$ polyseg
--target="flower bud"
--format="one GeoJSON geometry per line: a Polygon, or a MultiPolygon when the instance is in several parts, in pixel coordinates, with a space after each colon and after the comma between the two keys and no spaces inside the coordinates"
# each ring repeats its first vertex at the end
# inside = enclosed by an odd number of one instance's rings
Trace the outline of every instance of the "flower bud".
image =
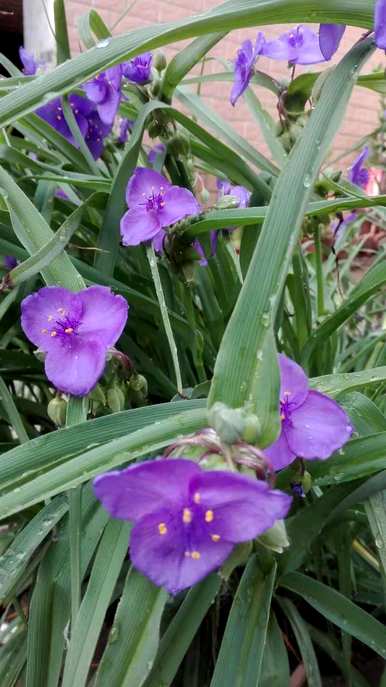
{"type": "Polygon", "coordinates": [[[218,402],[213,405],[208,414],[209,424],[213,427],[220,438],[221,441],[227,444],[233,444],[241,438],[243,432],[245,419],[243,410],[230,408],[220,402],[218,402]]]}
{"type": "Polygon", "coordinates": [[[231,195],[225,195],[217,201],[216,206],[219,209],[231,209],[239,207],[240,200],[236,197],[231,195]]]}
{"type": "Polygon", "coordinates": [[[190,151],[190,142],[187,136],[181,133],[174,135],[169,141],[168,144],[168,152],[175,156],[184,155],[188,155],[190,151]]]}
{"type": "Polygon", "coordinates": [[[107,404],[112,412],[119,412],[123,410],[125,405],[125,397],[122,391],[119,387],[116,386],[111,388],[107,392],[107,404]]]}
{"type": "Polygon", "coordinates": [[[146,379],[143,375],[137,374],[131,377],[129,384],[130,389],[138,393],[139,392],[147,396],[148,390],[148,384],[146,379]]]}
{"type": "Polygon", "coordinates": [[[305,494],[306,494],[311,490],[312,486],[312,478],[311,474],[307,471],[304,471],[304,473],[302,477],[301,482],[305,494]]]}
{"type": "Polygon", "coordinates": [[[65,426],[66,421],[66,417],[67,403],[64,399],[59,396],[56,396],[50,400],[47,407],[47,413],[49,418],[59,427],[65,426]]]}
{"type": "Polygon", "coordinates": [[[258,540],[265,547],[278,553],[283,553],[284,549],[289,547],[290,543],[288,538],[285,524],[284,520],[277,520],[273,527],[268,530],[261,535],[258,540]]]}
{"type": "Polygon", "coordinates": [[[153,63],[154,67],[158,72],[162,72],[166,67],[167,66],[167,62],[165,54],[161,51],[157,51],[154,56],[153,59],[153,63]]]}
{"type": "Polygon", "coordinates": [[[243,440],[249,444],[257,444],[260,435],[261,429],[261,425],[259,419],[256,414],[252,414],[245,417],[244,422],[244,426],[242,436],[243,440]]]}
{"type": "Polygon", "coordinates": [[[203,187],[200,193],[200,198],[202,202],[202,203],[207,204],[210,199],[210,194],[208,190],[204,187],[203,187]]]}

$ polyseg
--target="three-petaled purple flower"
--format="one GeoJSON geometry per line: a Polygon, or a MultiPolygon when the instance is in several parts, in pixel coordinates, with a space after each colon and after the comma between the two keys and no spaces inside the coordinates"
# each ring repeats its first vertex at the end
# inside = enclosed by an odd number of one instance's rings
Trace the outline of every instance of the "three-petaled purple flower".
{"type": "Polygon", "coordinates": [[[143,85],[147,83],[151,80],[152,54],[151,52],[147,52],[139,55],[127,62],[122,64],[122,73],[127,79],[139,85],[143,85]]]}
{"type": "Polygon", "coordinates": [[[104,370],[107,350],[117,342],[126,324],[129,306],[123,297],[113,294],[109,288],[100,286],[93,286],[76,293],[61,287],[52,286],[43,288],[23,300],[21,306],[22,311],[21,324],[26,336],[45,353],[45,371],[48,378],[58,390],[78,396],[84,396],[94,387],[104,370]]]}
{"type": "Polygon", "coordinates": [[[325,60],[329,61],[335,53],[337,51],[346,28],[346,25],[334,24],[321,24],[319,31],[319,44],[321,52],[325,60]]]}
{"type": "Polygon", "coordinates": [[[121,65],[109,68],[99,74],[93,79],[82,86],[89,100],[95,103],[98,114],[102,122],[107,125],[112,125],[120,104],[121,98],[121,86],[122,74],[121,65]]]}
{"type": "Polygon", "coordinates": [[[213,570],[218,569],[230,554],[235,544],[252,540],[274,525],[275,521],[286,517],[292,500],[287,494],[270,488],[267,483],[234,473],[222,471],[204,471],[195,463],[189,460],[161,458],[99,476],[94,481],[95,494],[109,513],[116,518],[131,520],[136,524],[131,532],[130,555],[134,566],[153,581],[156,585],[165,587],[172,595],[195,584],[213,570]]]}
{"type": "Polygon", "coordinates": [[[265,44],[265,39],[263,33],[260,32],[257,37],[255,47],[250,40],[243,41],[241,48],[238,50],[234,66],[234,81],[231,93],[230,100],[231,104],[234,106],[239,98],[245,91],[248,87],[254,72],[254,68],[259,55],[262,54],[265,44]]]}
{"type": "Polygon", "coordinates": [[[319,36],[309,28],[303,25],[299,25],[275,39],[265,43],[263,50],[264,56],[279,60],[285,60],[292,65],[301,64],[306,65],[325,61],[319,45],[319,36]]]}
{"type": "MultiPolygon", "coordinates": [[[[104,144],[104,139],[111,130],[111,125],[104,124],[100,118],[95,108],[95,104],[85,97],[75,94],[71,94],[68,99],[71,108],[80,131],[94,158],[97,159],[102,152],[104,144]]],[[[49,124],[72,144],[77,147],[78,145],[73,136],[64,116],[61,100],[56,98],[45,105],[37,109],[37,114],[49,124]]]]}
{"type": "Polygon", "coordinates": [[[363,166],[369,155],[369,148],[366,146],[354,161],[352,165],[349,170],[348,175],[349,180],[354,184],[363,188],[367,186],[369,179],[369,170],[363,166]]]}
{"type": "Polygon", "coordinates": [[[128,183],[126,194],[126,200],[129,210],[122,216],[120,227],[123,246],[137,245],[142,242],[152,240],[155,250],[161,251],[165,234],[164,228],[173,224],[187,216],[199,213],[200,206],[191,192],[184,188],[172,185],[167,179],[152,169],[137,167],[128,183]]]}
{"type": "Polygon", "coordinates": [[[32,76],[36,74],[38,68],[38,64],[35,59],[33,55],[26,50],[22,45],[19,49],[19,56],[21,61],[23,65],[23,74],[32,76]]]}
{"type": "Polygon", "coordinates": [[[276,470],[282,469],[294,461],[297,457],[307,459],[326,459],[335,451],[342,447],[349,439],[353,430],[349,417],[339,404],[325,394],[309,389],[308,380],[302,368],[292,360],[281,354],[279,358],[281,377],[280,402],[281,424],[281,434],[274,444],[263,450],[276,470]]]}

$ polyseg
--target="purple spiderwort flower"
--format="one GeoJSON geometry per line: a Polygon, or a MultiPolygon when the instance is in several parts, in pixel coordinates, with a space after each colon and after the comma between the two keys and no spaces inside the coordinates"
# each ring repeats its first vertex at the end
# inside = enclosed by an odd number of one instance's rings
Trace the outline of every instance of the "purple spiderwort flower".
{"type": "Polygon", "coordinates": [[[14,256],[8,255],[9,256],[4,256],[3,261],[4,268],[8,271],[10,271],[18,265],[18,261],[14,256]]]}
{"type": "Polygon", "coordinates": [[[319,31],[319,46],[322,54],[325,60],[328,62],[337,51],[344,33],[346,29],[346,25],[334,24],[321,24],[319,31]]]}
{"type": "Polygon", "coordinates": [[[121,65],[123,75],[129,80],[139,85],[143,85],[147,83],[151,80],[152,54],[151,52],[147,52],[133,58],[133,59],[121,65]]]}
{"type": "Polygon", "coordinates": [[[386,0],[377,0],[375,4],[374,22],[375,34],[375,40],[377,47],[381,49],[386,50],[386,0]]]}
{"type": "Polygon", "coordinates": [[[36,74],[38,68],[38,64],[33,55],[26,50],[22,45],[19,49],[19,56],[21,61],[23,65],[23,70],[22,70],[25,75],[31,75],[31,76],[36,74]]]}
{"type": "Polygon", "coordinates": [[[154,165],[158,158],[165,155],[166,151],[166,145],[162,143],[160,143],[155,145],[155,146],[151,148],[148,154],[148,160],[149,164],[154,165]]]}
{"type": "Polygon", "coordinates": [[[334,245],[342,237],[345,232],[347,227],[358,218],[358,214],[355,210],[350,213],[342,220],[338,220],[332,231],[333,231],[333,237],[334,245]]]}
{"type": "MultiPolygon", "coordinates": [[[[227,180],[222,180],[218,179],[217,182],[218,196],[218,200],[220,200],[225,196],[233,196],[238,201],[236,207],[240,208],[244,208],[248,207],[251,195],[251,192],[242,186],[234,186],[227,180]]],[[[211,231],[210,233],[211,253],[211,257],[216,254],[218,242],[218,231],[211,231]]],[[[222,230],[223,235],[226,235],[235,229],[234,227],[230,227],[222,230]]]]}
{"type": "Polygon", "coordinates": [[[78,396],[86,395],[94,387],[104,371],[107,350],[119,339],[127,320],[128,306],[125,298],[113,294],[109,288],[100,286],[93,286],[76,293],[61,287],[52,286],[43,288],[25,298],[21,304],[22,315],[21,326],[28,339],[45,353],[45,370],[47,378],[60,391],[78,396]]]}
{"type": "Polygon", "coordinates": [[[292,65],[301,64],[305,65],[309,64],[313,64],[326,61],[319,47],[319,36],[305,25],[300,25],[283,34],[279,38],[265,43],[263,50],[263,55],[272,59],[281,60],[285,60],[292,65]]]}
{"type": "Polygon", "coordinates": [[[137,167],[127,185],[126,201],[129,208],[122,218],[120,227],[123,246],[137,245],[145,241],[153,240],[153,245],[156,251],[162,250],[163,239],[166,233],[164,228],[173,224],[187,216],[196,214],[200,212],[200,206],[191,192],[184,188],[172,185],[167,179],[157,172],[147,168],[137,167]]]}
{"type": "Polygon", "coordinates": [[[230,101],[233,107],[239,98],[246,90],[253,75],[255,65],[259,55],[262,54],[265,44],[265,39],[263,33],[259,32],[254,47],[250,40],[244,41],[238,51],[234,65],[234,81],[230,97],[230,101]]]}
{"type": "MultiPolygon", "coordinates": [[[[102,152],[104,144],[104,139],[111,130],[111,126],[104,124],[101,120],[95,108],[95,105],[87,97],[71,94],[68,100],[75,117],[79,129],[95,159],[99,157],[102,152]]],[[[78,146],[65,119],[60,98],[56,98],[45,105],[37,109],[37,114],[54,128],[73,145],[78,146]]]]}
{"type": "Polygon", "coordinates": [[[124,470],[107,473],[94,479],[94,490],[97,497],[113,517],[135,522],[130,541],[130,554],[133,565],[157,585],[165,587],[172,595],[193,585],[214,570],[219,568],[229,555],[236,543],[252,540],[274,525],[275,521],[287,515],[291,502],[291,497],[284,493],[270,488],[267,483],[238,474],[224,471],[203,471],[195,462],[188,460],[162,458],[135,465],[124,470]]]}
{"type": "Polygon", "coordinates": [[[102,122],[108,125],[112,125],[120,104],[121,98],[121,86],[122,74],[121,65],[109,68],[99,74],[93,79],[82,86],[89,100],[95,103],[98,114],[102,122]]]}
{"type": "Polygon", "coordinates": [[[117,138],[117,142],[120,144],[124,144],[127,142],[128,138],[128,134],[132,129],[134,124],[134,120],[126,119],[128,118],[124,118],[120,120],[119,131],[119,135],[117,138]]]}
{"type": "Polygon", "coordinates": [[[367,186],[369,179],[369,170],[363,166],[369,155],[369,148],[366,146],[357,157],[350,168],[348,173],[348,177],[351,182],[352,183],[363,188],[367,186]]]}
{"type": "Polygon", "coordinates": [[[279,470],[289,465],[298,457],[306,459],[326,459],[335,451],[343,446],[351,436],[353,429],[349,418],[346,413],[333,399],[322,393],[309,389],[308,380],[306,375],[301,367],[282,353],[279,357],[281,377],[280,402],[281,423],[281,434],[274,444],[263,451],[271,461],[275,470],[279,470]]]}

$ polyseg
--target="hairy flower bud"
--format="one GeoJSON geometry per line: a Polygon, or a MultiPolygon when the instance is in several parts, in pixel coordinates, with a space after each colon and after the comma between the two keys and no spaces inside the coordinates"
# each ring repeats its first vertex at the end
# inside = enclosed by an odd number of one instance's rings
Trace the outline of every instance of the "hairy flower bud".
{"type": "Polygon", "coordinates": [[[284,549],[290,545],[290,542],[288,538],[285,524],[284,520],[278,520],[272,527],[259,537],[259,542],[265,546],[265,547],[278,553],[283,553],[284,549]]]}
{"type": "Polygon", "coordinates": [[[119,412],[123,410],[125,405],[125,398],[124,394],[120,388],[116,386],[114,386],[107,391],[107,404],[110,409],[114,412],[119,412]]]}
{"type": "Polygon", "coordinates": [[[244,429],[245,419],[243,410],[230,408],[220,402],[218,402],[213,405],[208,414],[209,424],[213,427],[223,443],[230,444],[234,443],[240,439],[244,429]]]}
{"type": "Polygon", "coordinates": [[[157,51],[154,56],[153,59],[153,63],[154,67],[158,72],[162,72],[166,67],[167,66],[167,62],[165,54],[161,51],[157,51]]]}
{"type": "Polygon", "coordinates": [[[59,396],[56,396],[50,400],[47,407],[47,413],[49,418],[59,427],[64,426],[66,421],[66,415],[67,403],[64,399],[59,396]]]}

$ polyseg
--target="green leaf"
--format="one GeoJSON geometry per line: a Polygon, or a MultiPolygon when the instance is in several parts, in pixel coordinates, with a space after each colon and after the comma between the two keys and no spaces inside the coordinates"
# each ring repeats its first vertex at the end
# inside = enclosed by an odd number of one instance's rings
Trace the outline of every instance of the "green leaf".
{"type": "Polygon", "coordinates": [[[15,537],[12,542],[6,550],[0,557],[0,598],[2,602],[8,597],[12,589],[14,589],[24,572],[28,564],[31,557],[38,547],[66,513],[67,511],[67,502],[65,498],[60,496],[53,500],[38,512],[15,537]]]}
{"type": "Polygon", "coordinates": [[[386,491],[382,491],[377,494],[371,496],[365,504],[365,508],[377,551],[382,567],[384,580],[386,580],[386,491]]]}
{"type": "MultiPolygon", "coordinates": [[[[373,44],[369,40],[357,44],[343,59],[326,80],[323,90],[323,94],[311,116],[302,136],[294,148],[284,169],[276,183],[272,198],[250,266],[236,305],[224,335],[216,362],[213,380],[208,401],[209,406],[219,400],[233,407],[239,407],[247,402],[255,404],[257,399],[259,368],[270,367],[271,351],[263,345],[269,336],[300,229],[307,202],[322,161],[341,122],[353,87],[358,69],[373,50],[373,44]],[[264,349],[269,353],[270,358],[264,359],[264,349]]],[[[267,444],[273,440],[270,427],[263,427],[263,439],[267,444]]],[[[277,399],[271,399],[272,406],[277,399]]]]}
{"type": "Polygon", "coordinates": [[[93,48],[98,40],[101,41],[111,38],[111,33],[101,17],[96,10],[90,10],[79,18],[78,23],[78,30],[80,38],[87,49],[93,48]],[[95,40],[94,35],[97,40],[95,40]]]}
{"type": "Polygon", "coordinates": [[[255,554],[249,561],[242,577],[232,605],[221,646],[212,680],[211,687],[256,687],[259,682],[270,611],[271,600],[276,574],[276,565],[274,564],[268,574],[264,575],[259,565],[259,557],[255,554]]]}
{"type": "Polygon", "coordinates": [[[66,15],[64,0],[54,0],[54,10],[55,30],[57,65],[62,63],[71,58],[66,15]]]}
{"type": "MultiPolygon", "coordinates": [[[[185,655],[194,637],[220,588],[220,577],[216,574],[212,574],[189,590],[183,602],[162,637],[152,670],[146,682],[144,687],[159,687],[160,683],[164,687],[170,686],[185,655]]],[[[95,687],[103,687],[98,685],[95,687]]]]}
{"type": "Polygon", "coordinates": [[[307,678],[307,683],[308,687],[322,687],[322,682],[317,659],[306,623],[305,622],[293,603],[288,599],[281,598],[279,601],[281,607],[288,619],[292,627],[301,655],[307,678]]]}
{"type": "Polygon", "coordinates": [[[386,366],[382,366],[357,372],[326,375],[310,379],[310,386],[317,389],[321,392],[326,394],[335,396],[342,393],[365,387],[379,386],[381,382],[386,381],[386,366]]]}
{"type": "MultiPolygon", "coordinates": [[[[153,664],[159,641],[159,630],[161,618],[167,598],[165,590],[158,588],[147,579],[131,567],[128,574],[109,637],[96,677],[95,687],[141,687],[145,680],[153,664]]],[[[158,680],[157,687],[161,684],[158,680]]]]}
{"type": "Polygon", "coordinates": [[[324,462],[315,461],[309,468],[315,484],[322,485],[347,482],[366,476],[373,474],[386,469],[386,431],[352,440],[342,449],[324,462]]]}
{"type": "MultiPolygon", "coordinates": [[[[39,476],[31,476],[20,486],[0,496],[0,518],[18,511],[53,495],[75,487],[89,480],[94,476],[98,474],[148,453],[152,453],[169,444],[175,439],[185,434],[190,434],[206,425],[207,421],[207,415],[206,410],[191,410],[162,421],[112,441],[102,446],[87,451],[83,454],[51,468],[39,476]]],[[[34,465],[31,456],[28,462],[30,469],[34,465]]],[[[73,431],[79,430],[77,425],[73,431]]]]}
{"type": "Polygon", "coordinates": [[[276,134],[276,124],[269,113],[264,109],[260,101],[251,88],[248,88],[244,95],[244,98],[254,118],[260,127],[262,135],[270,150],[272,156],[280,168],[286,163],[288,156],[280,140],[276,134]]]}
{"type": "Polygon", "coordinates": [[[331,587],[321,583],[305,575],[293,572],[281,578],[280,585],[303,598],[325,618],[367,645],[382,657],[386,659],[386,635],[383,624],[374,618],[331,587]]]}
{"type": "MultiPolygon", "coordinates": [[[[330,636],[321,632],[309,624],[309,631],[314,643],[318,645],[341,670],[344,675],[345,668],[344,659],[341,648],[337,642],[330,636]]],[[[361,674],[351,665],[352,687],[370,687],[369,684],[361,674]]]]}
{"type": "Polygon", "coordinates": [[[271,611],[264,651],[259,687],[287,687],[290,683],[290,672],[288,656],[282,633],[278,624],[275,614],[271,611]]]}
{"type": "Polygon", "coordinates": [[[305,346],[302,355],[302,359],[305,364],[308,361],[313,351],[320,346],[322,342],[325,343],[327,338],[333,333],[345,322],[373,295],[379,292],[386,285],[386,265],[384,261],[381,261],[368,270],[357,286],[353,289],[348,298],[338,309],[335,313],[324,320],[324,321],[312,335],[305,346]]]}
{"type": "Polygon", "coordinates": [[[163,96],[167,101],[171,101],[175,89],[185,76],[207,53],[213,47],[226,36],[226,33],[214,33],[198,38],[185,48],[176,54],[167,66],[162,81],[161,92],[163,96]]]}
{"type": "Polygon", "coordinates": [[[75,625],[72,629],[63,675],[63,687],[82,687],[86,685],[87,677],[105,617],[128,547],[129,524],[125,522],[112,520],[107,525],[99,545],[85,594],[78,613],[75,625]]]}
{"type": "MultiPolygon", "coordinates": [[[[52,239],[54,235],[49,226],[33,204],[7,172],[0,167],[0,187],[6,194],[7,202],[17,222],[13,222],[15,232],[19,240],[31,255],[35,253],[52,239]]],[[[67,255],[63,253],[54,259],[50,265],[43,270],[42,274],[47,283],[54,283],[73,290],[79,290],[84,287],[84,282],[67,255]]]]}
{"type": "Polygon", "coordinates": [[[2,377],[0,377],[0,405],[2,406],[6,416],[8,417],[9,421],[15,432],[19,441],[21,444],[29,441],[29,437],[26,431],[22,420],[12,397],[2,377]]]}

